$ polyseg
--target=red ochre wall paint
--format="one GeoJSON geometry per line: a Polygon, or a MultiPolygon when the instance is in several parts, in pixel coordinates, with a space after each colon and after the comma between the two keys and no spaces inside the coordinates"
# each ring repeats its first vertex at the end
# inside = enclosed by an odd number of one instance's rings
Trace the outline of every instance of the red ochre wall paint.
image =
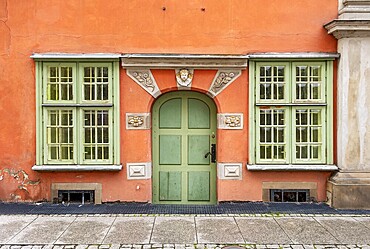
{"type": "MultiPolygon", "coordinates": [[[[127,180],[126,168],[119,172],[63,172],[39,173],[30,169],[36,162],[35,65],[30,56],[34,53],[58,52],[63,53],[147,53],[218,54],[246,54],[256,52],[336,52],[336,40],[327,34],[322,25],[336,18],[338,8],[336,0],[306,0],[298,1],[282,0],[236,1],[190,0],[186,1],[140,0],[135,1],[117,0],[104,1],[100,0],[63,1],[55,0],[0,0],[0,113],[1,117],[0,128],[0,201],[28,201],[51,200],[50,185],[54,182],[98,182],[103,184],[103,201],[128,201],[151,202],[151,180],[127,180]]],[[[326,182],[331,173],[317,172],[248,172],[245,167],[248,157],[248,70],[243,70],[242,75],[214,99],[219,112],[244,112],[244,130],[218,130],[218,162],[243,162],[243,181],[217,180],[217,201],[259,201],[262,197],[262,181],[294,181],[316,182],[318,186],[318,200],[326,200],[326,182]]],[[[121,68],[120,74],[121,108],[121,162],[124,167],[127,162],[151,162],[151,130],[125,130],[125,112],[150,112],[155,100],[126,75],[125,69],[121,68]]],[[[162,92],[176,91],[175,70],[151,70],[162,92]]],[[[195,70],[192,90],[206,93],[217,70],[195,70]]]]}

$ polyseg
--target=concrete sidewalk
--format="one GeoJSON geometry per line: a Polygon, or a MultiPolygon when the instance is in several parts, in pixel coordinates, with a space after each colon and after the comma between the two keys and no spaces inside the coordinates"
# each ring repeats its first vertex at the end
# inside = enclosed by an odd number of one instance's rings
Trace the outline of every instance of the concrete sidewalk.
{"type": "Polygon", "coordinates": [[[0,215],[0,240],[1,248],[22,248],[14,245],[31,245],[35,248],[47,247],[68,248],[146,248],[220,248],[227,245],[239,245],[250,248],[277,248],[281,247],[292,248],[317,248],[329,247],[334,248],[370,248],[370,216],[318,215],[274,216],[268,215],[53,215],[0,215]]]}

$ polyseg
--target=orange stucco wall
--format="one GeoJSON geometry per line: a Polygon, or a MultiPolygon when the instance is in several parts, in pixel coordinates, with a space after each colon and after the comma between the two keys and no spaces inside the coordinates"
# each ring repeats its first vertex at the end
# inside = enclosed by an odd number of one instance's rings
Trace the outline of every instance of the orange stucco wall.
{"type": "MultiPolygon", "coordinates": [[[[336,52],[336,40],[328,35],[322,26],[337,16],[337,0],[307,0],[297,1],[283,0],[239,1],[233,0],[223,1],[203,0],[173,1],[147,0],[110,0],[109,4],[102,0],[61,1],[57,0],[0,0],[0,114],[2,118],[0,124],[0,200],[21,200],[25,201],[50,200],[50,186],[52,182],[100,182],[103,186],[103,201],[151,201],[151,180],[127,180],[126,168],[119,172],[66,172],[41,173],[30,170],[36,160],[36,121],[35,65],[30,56],[34,53],[58,52],[69,53],[175,53],[200,54],[243,54],[255,52],[336,52]]],[[[121,115],[121,162],[124,167],[127,162],[151,162],[151,130],[134,131],[125,129],[125,112],[150,112],[155,100],[128,76],[122,68],[120,73],[121,115]]],[[[219,112],[240,112],[244,114],[244,130],[218,130],[218,162],[241,162],[245,165],[248,159],[248,73],[246,69],[242,75],[214,99],[219,112]]],[[[263,181],[310,181],[318,183],[319,200],[325,200],[325,184],[329,173],[311,172],[256,172],[248,172],[243,165],[243,181],[218,180],[217,185],[218,200],[261,200],[261,185],[263,181]]],[[[176,90],[175,70],[151,70],[162,92],[176,90]]],[[[217,70],[195,70],[192,86],[195,91],[207,92],[217,70]]]]}

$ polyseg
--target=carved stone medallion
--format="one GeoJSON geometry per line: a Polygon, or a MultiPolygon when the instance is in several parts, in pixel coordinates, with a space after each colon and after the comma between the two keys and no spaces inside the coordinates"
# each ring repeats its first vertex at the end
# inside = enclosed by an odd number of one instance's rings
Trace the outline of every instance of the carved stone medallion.
{"type": "Polygon", "coordinates": [[[221,113],[217,114],[218,125],[218,129],[243,129],[243,113],[221,113]]]}
{"type": "Polygon", "coordinates": [[[191,85],[193,77],[193,74],[194,70],[184,68],[182,69],[177,69],[176,72],[176,80],[179,88],[180,87],[184,87],[189,88],[191,85]]]}

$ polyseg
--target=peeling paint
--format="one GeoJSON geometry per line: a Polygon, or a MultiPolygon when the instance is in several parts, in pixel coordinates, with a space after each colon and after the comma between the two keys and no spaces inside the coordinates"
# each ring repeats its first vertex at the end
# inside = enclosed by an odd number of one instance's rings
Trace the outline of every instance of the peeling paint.
{"type": "MultiPolygon", "coordinates": [[[[41,181],[39,180],[41,179],[35,180],[31,180],[29,179],[29,175],[23,170],[18,170],[6,168],[1,170],[0,171],[0,179],[1,181],[5,179],[6,175],[7,175],[16,180],[19,185],[18,184],[18,189],[26,191],[27,193],[29,192],[27,187],[37,185],[39,185],[41,181]]],[[[12,199],[18,199],[19,196],[15,196],[13,193],[12,199]]]]}

